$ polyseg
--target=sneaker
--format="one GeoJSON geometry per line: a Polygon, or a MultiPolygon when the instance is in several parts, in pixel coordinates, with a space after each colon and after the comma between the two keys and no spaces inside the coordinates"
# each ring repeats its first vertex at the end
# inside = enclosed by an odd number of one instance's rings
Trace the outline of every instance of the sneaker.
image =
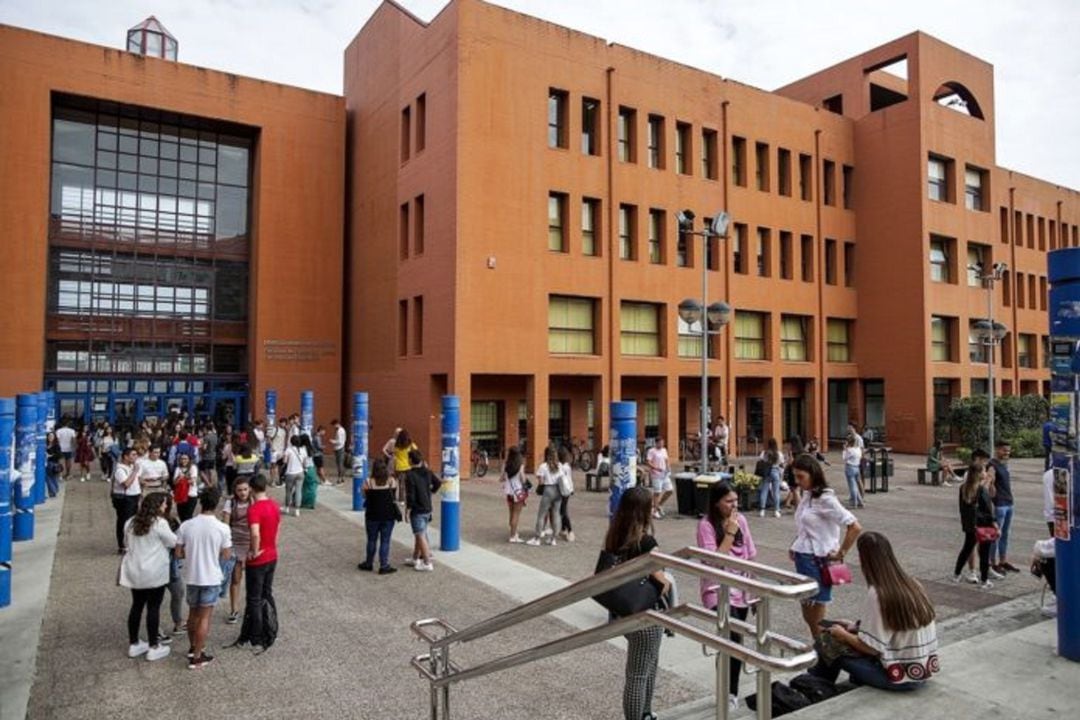
{"type": "Polygon", "coordinates": [[[190,662],[194,657],[194,649],[189,647],[185,655],[186,659],[190,662]]]}
{"type": "Polygon", "coordinates": [[[566,540],[569,542],[574,542],[576,538],[574,533],[572,532],[574,531],[570,531],[566,533],[566,540]]]}
{"type": "Polygon", "coordinates": [[[988,571],[989,577],[995,580],[1001,580],[1005,578],[1005,575],[994,568],[992,566],[988,571]]]}
{"type": "Polygon", "coordinates": [[[980,580],[977,572],[971,570],[966,574],[965,578],[968,583],[973,584],[979,584],[980,580]]]}
{"type": "Polygon", "coordinates": [[[372,562],[364,562],[358,564],[357,569],[363,571],[370,571],[374,570],[372,562]]]}
{"type": "Polygon", "coordinates": [[[381,567],[378,572],[379,575],[385,575],[392,574],[397,572],[397,568],[390,566],[381,567]]]}
{"type": "Polygon", "coordinates": [[[539,546],[541,543],[540,537],[534,537],[530,539],[524,544],[531,546],[539,546]]]}
{"type": "Polygon", "coordinates": [[[738,696],[734,694],[729,694],[728,710],[729,714],[732,713],[737,712],[740,706],[740,702],[738,696]]]}
{"type": "Polygon", "coordinates": [[[999,571],[1004,571],[1014,573],[1018,573],[1021,571],[1017,567],[1006,561],[1001,563],[999,567],[999,571]]]}
{"type": "Polygon", "coordinates": [[[434,570],[434,565],[430,562],[426,562],[421,561],[414,567],[418,571],[430,572],[434,570]]]}
{"type": "Polygon", "coordinates": [[[409,567],[415,569],[417,565],[420,561],[418,558],[410,558],[402,563],[403,567],[409,567]]]}
{"type": "Polygon", "coordinates": [[[173,636],[159,633],[158,640],[158,645],[170,645],[172,641],[172,637],[173,636]]]}
{"type": "Polygon", "coordinates": [[[553,530],[549,527],[544,529],[541,533],[540,537],[542,537],[553,534],[553,530]]]}
{"type": "Polygon", "coordinates": [[[662,506],[657,508],[657,514],[658,512],[660,518],[662,518],[666,516],[666,514],[662,506]]]}
{"type": "Polygon", "coordinates": [[[557,544],[557,540],[553,537],[552,536],[549,542],[549,546],[556,546],[557,544]]]}
{"type": "Polygon", "coordinates": [[[952,483],[949,480],[945,480],[941,482],[941,486],[944,487],[952,487],[952,483]]]}
{"type": "Polygon", "coordinates": [[[172,633],[175,636],[179,636],[187,633],[187,625],[185,623],[178,626],[174,626],[172,633]]]}
{"type": "Polygon", "coordinates": [[[130,658],[135,658],[148,652],[149,648],[149,644],[147,642],[139,640],[137,643],[129,645],[128,656],[130,658]]]}
{"type": "Polygon", "coordinates": [[[763,509],[762,508],[759,512],[759,517],[764,518],[765,516],[765,510],[763,509]]]}
{"type": "Polygon", "coordinates": [[[652,513],[652,517],[655,519],[661,519],[662,515],[659,510],[654,510],[652,513]]]}
{"type": "Polygon", "coordinates": [[[519,537],[521,536],[518,535],[514,535],[509,538],[508,542],[517,544],[525,542],[519,537]]]}
{"type": "Polygon", "coordinates": [[[188,669],[195,670],[200,669],[214,661],[214,657],[203,652],[200,657],[191,659],[188,664],[188,669]]]}
{"type": "Polygon", "coordinates": [[[994,586],[993,582],[989,580],[981,583],[979,587],[983,590],[991,590],[994,586]]]}
{"type": "Polygon", "coordinates": [[[171,648],[166,645],[160,645],[156,647],[149,648],[146,654],[147,661],[154,661],[162,659],[166,657],[170,654],[171,648]]]}
{"type": "Polygon", "coordinates": [[[952,580],[953,582],[958,584],[962,582],[965,578],[965,575],[961,574],[958,574],[953,576],[952,580]]]}
{"type": "Polygon", "coordinates": [[[774,514],[776,518],[780,518],[782,515],[781,511],[780,510],[776,510],[774,514]]]}
{"type": "Polygon", "coordinates": [[[240,618],[239,612],[231,612],[226,620],[226,624],[237,624],[240,618]]]}
{"type": "Polygon", "coordinates": [[[1040,610],[1041,614],[1046,617],[1051,618],[1057,617],[1057,604],[1056,597],[1051,596],[1048,600],[1042,607],[1040,610]]]}

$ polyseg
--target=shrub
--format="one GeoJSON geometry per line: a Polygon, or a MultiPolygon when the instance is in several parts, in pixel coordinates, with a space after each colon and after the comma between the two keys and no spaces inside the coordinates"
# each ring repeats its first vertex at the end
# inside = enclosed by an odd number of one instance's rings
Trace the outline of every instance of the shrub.
{"type": "Polygon", "coordinates": [[[958,458],[962,463],[966,465],[971,462],[972,452],[971,448],[960,446],[962,447],[958,447],[956,453],[958,458]]]}
{"type": "Polygon", "coordinates": [[[1011,453],[1013,457],[1022,458],[1042,457],[1044,454],[1044,449],[1042,443],[1042,434],[1041,429],[1026,428],[1019,431],[1015,434],[1007,437],[1011,444],[1011,453]]]}
{"type": "MultiPolygon", "coordinates": [[[[1048,415],[1048,403],[1044,397],[1037,395],[996,397],[994,410],[996,438],[1008,439],[1014,443],[1013,452],[1018,457],[1032,457],[1041,455],[1041,427],[1048,415]],[[1034,454],[1019,456],[1017,443],[1023,442],[1026,450],[1032,442],[1026,433],[1034,433],[1034,454]]],[[[988,397],[983,395],[954,399],[948,415],[948,423],[959,436],[963,445],[969,448],[988,448],[988,397]]]]}

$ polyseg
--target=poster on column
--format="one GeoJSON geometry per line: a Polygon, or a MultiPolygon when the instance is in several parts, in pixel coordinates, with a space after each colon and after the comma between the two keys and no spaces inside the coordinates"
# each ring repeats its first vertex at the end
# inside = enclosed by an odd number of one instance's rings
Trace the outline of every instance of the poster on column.
{"type": "Polygon", "coordinates": [[[1077,435],[1075,397],[1075,392],[1052,392],[1050,400],[1050,417],[1053,427],[1051,431],[1052,450],[1056,452],[1067,453],[1077,453],[1077,435]]]}
{"type": "Polygon", "coordinates": [[[1053,495],[1054,527],[1054,534],[1056,538],[1065,541],[1069,541],[1071,536],[1072,515],[1070,505],[1073,493],[1072,484],[1072,473],[1066,468],[1054,468],[1053,495]]]}
{"type": "Polygon", "coordinates": [[[460,472],[459,459],[460,433],[443,433],[442,438],[442,480],[441,491],[443,499],[447,501],[458,502],[460,498],[460,472]]]}

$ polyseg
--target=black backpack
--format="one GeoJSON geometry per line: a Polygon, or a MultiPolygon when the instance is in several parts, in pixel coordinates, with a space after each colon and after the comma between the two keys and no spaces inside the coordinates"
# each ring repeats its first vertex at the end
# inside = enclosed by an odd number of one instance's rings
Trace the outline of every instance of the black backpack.
{"type": "MultiPolygon", "coordinates": [[[[799,691],[786,685],[779,681],[773,681],[771,688],[772,716],[776,717],[805,708],[812,704],[810,700],[799,691]]],[[[757,711],[757,698],[755,694],[746,697],[746,704],[752,710],[757,711]]]]}
{"type": "Polygon", "coordinates": [[[839,691],[834,683],[809,673],[803,673],[793,678],[790,682],[791,688],[800,692],[804,695],[814,704],[827,700],[837,695],[839,691]]]}
{"type": "Polygon", "coordinates": [[[278,632],[278,621],[275,604],[265,599],[261,604],[263,638],[251,637],[250,622],[245,613],[245,617],[237,643],[247,641],[254,645],[260,645],[266,650],[275,643],[278,632]]]}
{"type": "Polygon", "coordinates": [[[769,477],[772,466],[768,461],[762,458],[757,461],[753,474],[765,480],[769,477]]]}

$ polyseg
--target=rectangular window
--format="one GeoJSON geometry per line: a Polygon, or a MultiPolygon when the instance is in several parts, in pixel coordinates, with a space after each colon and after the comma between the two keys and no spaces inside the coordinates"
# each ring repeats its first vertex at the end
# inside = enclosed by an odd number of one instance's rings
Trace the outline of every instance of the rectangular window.
{"type": "Polygon", "coordinates": [[[852,321],[844,319],[829,318],[827,322],[827,358],[829,362],[850,362],[852,355],[850,342],[852,321]]]}
{"type": "Polygon", "coordinates": [[[626,107],[619,107],[617,130],[618,158],[621,162],[636,163],[636,110],[626,107]]]}
{"type": "Polygon", "coordinates": [[[779,270],[781,278],[788,280],[793,279],[793,251],[792,234],[788,231],[780,231],[779,236],[779,258],[780,266],[779,270]]]}
{"type": "Polygon", "coordinates": [[[1047,311],[1048,296],[1047,277],[1043,276],[1040,276],[1039,281],[1039,309],[1043,311],[1047,311]]]}
{"type": "Polygon", "coordinates": [[[969,287],[982,287],[983,285],[981,278],[984,269],[989,268],[991,264],[991,248],[986,245],[968,242],[967,247],[967,283],[969,287]]]}
{"type": "Polygon", "coordinates": [[[811,201],[813,198],[812,190],[813,186],[812,169],[812,158],[810,155],[799,153],[799,182],[800,198],[805,201],[811,201]]]}
{"type": "Polygon", "coordinates": [[[1037,225],[1038,247],[1040,251],[1046,251],[1046,225],[1045,218],[1041,217],[1037,217],[1037,225]]]}
{"type": "Polygon", "coordinates": [[[1007,307],[1011,305],[1011,272],[1007,271],[1002,274],[1002,304],[1007,307]]]}
{"type": "MultiPolygon", "coordinates": [[[[719,270],[719,257],[718,255],[719,239],[711,236],[703,239],[703,243],[704,259],[706,267],[710,270],[715,271],[719,270]]],[[[703,221],[704,227],[711,227],[712,221],[711,217],[704,217],[703,221]]]]}
{"type": "MultiPolygon", "coordinates": [[[[678,334],[678,356],[682,358],[701,358],[702,346],[702,336],[700,332],[700,327],[696,324],[692,326],[688,324],[680,318],[677,318],[678,334]]],[[[716,344],[711,337],[707,346],[709,358],[716,358],[716,344]]]]}
{"type": "Polygon", "coordinates": [[[548,200],[548,230],[549,242],[548,247],[550,251],[561,252],[568,252],[566,240],[567,195],[559,192],[550,192],[548,200]]]}
{"type": "Polygon", "coordinates": [[[736,359],[743,360],[767,360],[766,345],[766,336],[767,314],[758,312],[744,311],[737,310],[735,314],[735,345],[734,354],[736,359]]]}
{"type": "Polygon", "coordinates": [[[845,241],[843,250],[844,252],[844,287],[855,287],[855,272],[856,268],[855,259],[855,243],[845,241]]]}
{"type": "Polygon", "coordinates": [[[692,129],[690,124],[677,121],[676,125],[675,148],[676,172],[680,174],[688,175],[692,174],[691,159],[692,157],[691,136],[692,129]]]}
{"type": "Polygon", "coordinates": [[[622,354],[626,355],[655,357],[661,355],[660,328],[660,304],[621,301],[620,306],[620,341],[622,354]]]}
{"type": "Polygon", "coordinates": [[[771,231],[767,228],[758,227],[757,231],[757,242],[755,254],[756,271],[758,276],[763,277],[771,277],[771,231]]]}
{"type": "Polygon", "coordinates": [[[1017,365],[1021,368],[1036,368],[1035,347],[1035,336],[1030,334],[1021,333],[1017,335],[1017,365]]]}
{"type": "Polygon", "coordinates": [[[825,244],[825,278],[826,284],[833,285],[837,285],[836,265],[837,267],[837,254],[836,241],[832,239],[826,239],[825,244]]]}
{"type": "Polygon", "coordinates": [[[1009,232],[1008,209],[1004,207],[1000,207],[999,221],[1000,243],[1009,243],[1009,232]]]}
{"type": "Polygon", "coordinates": [[[768,192],[770,188],[769,155],[769,144],[758,142],[755,145],[755,162],[756,184],[757,189],[761,191],[768,192]]]}
{"type": "Polygon", "coordinates": [[[548,147],[553,148],[568,148],[567,115],[568,92],[550,87],[548,101],[548,147]]]}
{"type": "Polygon", "coordinates": [[[952,330],[951,324],[954,319],[941,316],[931,316],[931,360],[941,362],[953,362],[953,356],[951,341],[952,330]]]}
{"type": "Polygon", "coordinates": [[[690,267],[692,264],[692,247],[691,236],[686,235],[676,223],[676,265],[679,267],[690,267]]]}
{"type": "Polygon", "coordinates": [[[744,274],[748,274],[748,269],[747,265],[748,261],[748,227],[744,224],[740,223],[736,223],[734,227],[735,233],[733,247],[733,265],[735,273],[744,274]]]}
{"type": "Polygon", "coordinates": [[[423,255],[425,243],[425,200],[424,195],[419,195],[414,200],[413,245],[415,255],[423,255]]]}
{"type": "Polygon", "coordinates": [[[747,151],[745,138],[734,136],[732,138],[732,181],[735,185],[745,187],[747,180],[746,175],[747,151]]]}
{"type": "Polygon", "coordinates": [[[589,256],[598,255],[598,247],[597,239],[599,235],[600,211],[600,200],[590,198],[583,198],[581,222],[582,232],[582,254],[589,256]]]}
{"type": "Polygon", "coordinates": [[[986,175],[985,171],[979,168],[968,165],[965,168],[965,205],[968,210],[981,211],[986,209],[984,190],[984,182],[986,175]]]}
{"type": "Polygon", "coordinates": [[[402,163],[406,162],[410,157],[411,123],[411,108],[407,106],[401,112],[400,143],[400,159],[402,163]]]}
{"type": "Polygon", "coordinates": [[[988,352],[988,347],[985,342],[979,339],[975,331],[975,326],[978,320],[969,320],[969,361],[972,363],[980,363],[984,364],[988,362],[989,353],[988,352]]]}
{"type": "Polygon", "coordinates": [[[1050,219],[1048,222],[1049,250],[1057,249],[1057,233],[1055,220],[1050,219]]]}
{"type": "Polygon", "coordinates": [[[549,352],[555,354],[595,354],[595,332],[596,300],[589,298],[553,295],[549,299],[549,352]]]}
{"type": "Polygon", "coordinates": [[[781,196],[791,196],[792,188],[792,178],[791,155],[790,150],[783,148],[779,148],[777,157],[778,163],[778,191],[781,196]]]}
{"type": "Polygon", "coordinates": [[[928,177],[928,196],[930,200],[942,202],[952,202],[949,190],[949,171],[952,164],[951,160],[940,156],[930,155],[928,159],[927,171],[928,177]]]}
{"type": "Polygon", "coordinates": [[[582,98],[582,123],[581,150],[583,154],[596,156],[600,154],[600,101],[590,98],[582,98]]]}
{"type": "Polygon", "coordinates": [[[1028,274],[1028,282],[1029,296],[1028,307],[1033,310],[1037,308],[1037,292],[1036,288],[1037,282],[1037,277],[1033,274],[1028,274]]]}
{"type": "Polygon", "coordinates": [[[650,115],[648,118],[647,152],[648,156],[648,167],[658,169],[664,169],[664,141],[665,121],[662,116],[654,115],[650,115]]]}
{"type": "Polygon", "coordinates": [[[415,355],[423,355],[424,333],[424,303],[423,296],[417,296],[413,298],[413,351],[415,355]]]}
{"type": "Polygon", "coordinates": [[[853,166],[842,165],[842,198],[843,208],[848,209],[853,209],[853,194],[854,190],[853,183],[853,166]]]}
{"type": "Polygon", "coordinates": [[[805,361],[809,360],[808,351],[808,332],[809,318],[805,316],[789,315],[781,315],[781,361],[805,361]]]}
{"type": "Polygon", "coordinates": [[[930,277],[933,282],[944,283],[949,283],[953,282],[951,270],[951,241],[946,238],[932,235],[930,239],[929,251],[930,277]]]}
{"type": "Polygon", "coordinates": [[[619,256],[621,260],[637,260],[636,228],[637,220],[636,216],[637,208],[633,205],[622,204],[619,208],[619,256]]]}
{"type": "Polygon", "coordinates": [[[717,149],[717,131],[709,129],[703,129],[701,143],[702,176],[710,180],[716,180],[718,176],[717,149]]]}
{"type": "Polygon", "coordinates": [[[664,262],[663,252],[664,238],[664,232],[666,221],[666,213],[662,210],[650,209],[649,214],[648,242],[649,258],[649,262],[655,264],[660,264],[664,262]]]}
{"type": "Polygon", "coordinates": [[[398,315],[398,334],[397,339],[398,351],[398,355],[403,357],[407,355],[408,349],[408,303],[407,299],[399,300],[398,315]]]}
{"type": "Polygon", "coordinates": [[[1028,212],[1026,215],[1026,227],[1027,247],[1034,250],[1035,244],[1035,233],[1034,216],[1028,212]]]}
{"type": "Polygon", "coordinates": [[[1019,246],[1023,246],[1023,213],[1020,211],[1014,211],[1014,217],[1013,240],[1015,245],[1019,246]]]}
{"type": "Polygon", "coordinates": [[[835,206],[835,192],[836,188],[835,163],[830,160],[823,160],[823,201],[825,205],[831,206],[835,206]]]}
{"type": "Polygon", "coordinates": [[[801,235],[800,244],[801,278],[803,282],[814,282],[814,244],[812,235],[801,235]]]}
{"type": "Polygon", "coordinates": [[[418,153],[424,150],[426,143],[426,93],[418,96],[416,102],[416,152],[418,153]]]}
{"type": "Polygon", "coordinates": [[[1016,306],[1019,308],[1026,308],[1026,291],[1025,276],[1023,273],[1017,272],[1015,275],[1015,288],[1016,306]]]}
{"type": "Polygon", "coordinates": [[[408,258],[409,252],[409,239],[410,235],[409,228],[409,203],[406,202],[401,205],[399,211],[399,253],[400,259],[404,260],[408,258]]]}

